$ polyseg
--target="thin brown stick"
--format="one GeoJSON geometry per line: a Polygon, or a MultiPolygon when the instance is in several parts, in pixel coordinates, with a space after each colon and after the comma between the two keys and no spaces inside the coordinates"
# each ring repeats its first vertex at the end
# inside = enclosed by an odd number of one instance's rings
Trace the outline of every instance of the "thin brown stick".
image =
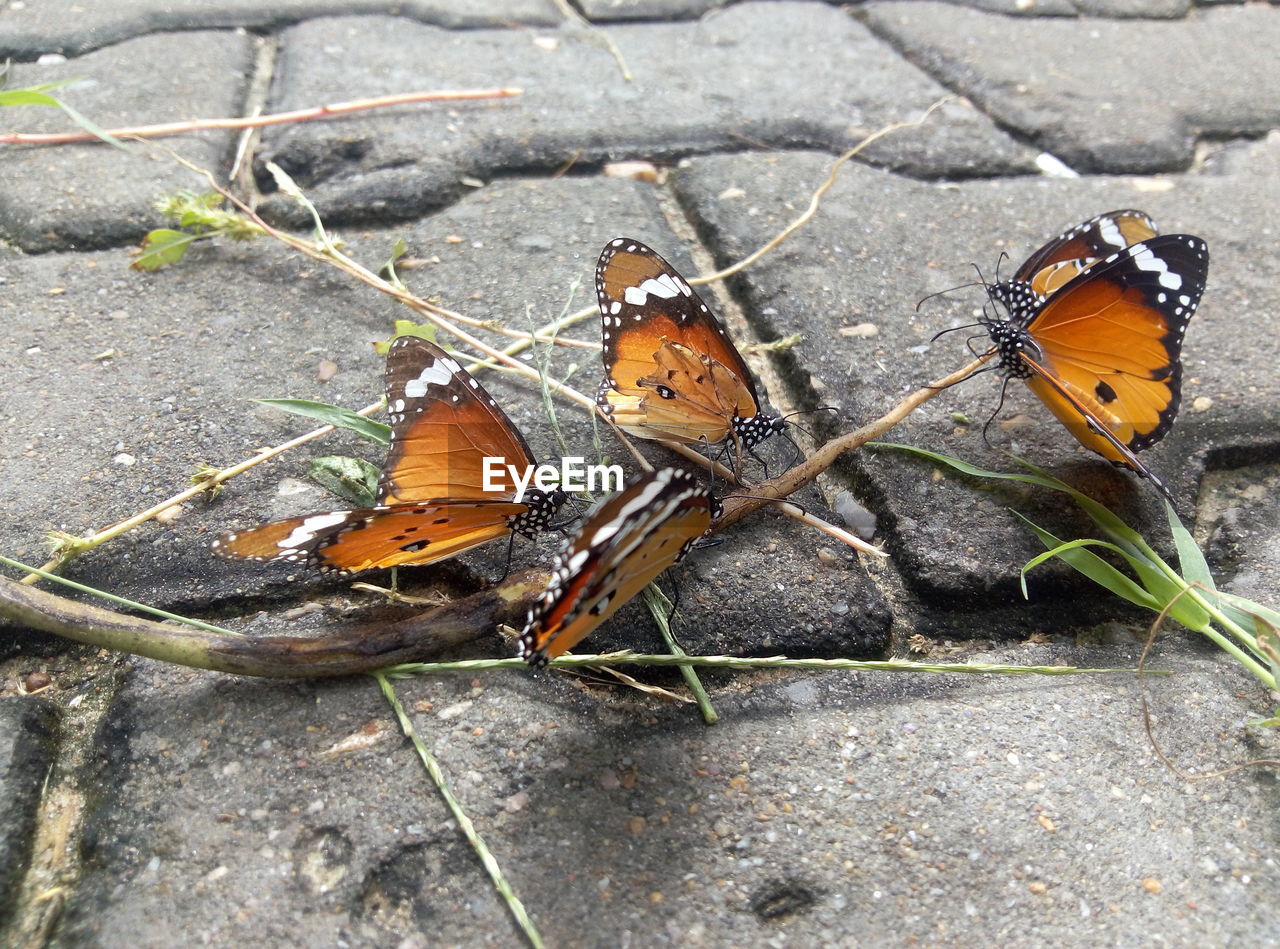
{"type": "MultiPolygon", "coordinates": [[[[117,137],[160,137],[207,130],[256,128],[281,124],[325,119],[369,109],[422,102],[508,98],[521,95],[524,90],[514,87],[489,89],[405,93],[344,102],[281,113],[246,117],[186,120],[178,122],[106,130],[108,134],[117,137]]],[[[62,144],[96,140],[100,137],[86,131],[60,133],[11,133],[0,135],[0,144],[62,144]]]]}
{"type": "Polygon", "coordinates": [[[711,529],[718,532],[736,523],[765,504],[788,496],[811,482],[834,463],[838,457],[885,433],[909,414],[936,396],[944,389],[966,378],[981,367],[994,354],[986,354],[959,370],[910,394],[882,417],[828,442],[799,464],[774,478],[751,486],[749,496],[736,492],[724,498],[724,513],[711,529]]]}
{"type": "Polygon", "coordinates": [[[930,105],[920,116],[915,119],[888,125],[867,136],[836,159],[831,166],[827,179],[812,193],[809,207],[759,249],[724,269],[689,280],[690,284],[700,285],[724,279],[741,271],[753,264],[782,243],[814,217],[819,208],[822,197],[834,185],[841,167],[871,144],[883,137],[896,131],[919,126],[925,122],[935,110],[957,97],[953,95],[947,95],[930,105]]]}

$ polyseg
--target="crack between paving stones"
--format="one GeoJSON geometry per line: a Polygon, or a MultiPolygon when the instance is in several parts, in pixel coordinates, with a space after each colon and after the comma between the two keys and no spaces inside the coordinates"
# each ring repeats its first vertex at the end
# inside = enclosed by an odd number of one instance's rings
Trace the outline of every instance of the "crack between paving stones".
{"type": "Polygon", "coordinates": [[[97,660],[98,649],[81,647],[82,662],[99,663],[92,679],[100,691],[81,694],[87,699],[78,705],[60,704],[54,758],[37,810],[35,838],[17,892],[13,914],[8,926],[0,932],[0,944],[36,948],[47,945],[55,933],[74,887],[81,877],[83,831],[98,805],[91,790],[100,787],[90,774],[101,745],[101,731],[112,710],[130,668],[131,657],[120,654],[97,660]]]}
{"type": "MultiPolygon", "coordinates": [[[[858,22],[874,37],[895,53],[907,64],[948,92],[968,102],[1000,131],[1016,142],[1041,152],[1047,152],[1042,143],[1019,128],[1009,125],[994,115],[980,98],[949,81],[929,66],[922,57],[909,51],[898,44],[892,36],[872,23],[863,11],[853,10],[848,14],[858,22]]],[[[993,175],[974,175],[975,180],[995,180],[993,175]]]]}
{"type": "MultiPolygon", "coordinates": [[[[767,353],[754,358],[744,357],[765,387],[773,407],[785,416],[801,410],[810,410],[822,403],[807,374],[788,350],[775,355],[778,363],[767,353]]],[[[655,189],[661,211],[675,236],[684,241],[699,273],[710,273],[734,261],[718,261],[713,249],[700,232],[696,217],[683,204],[668,181],[655,189]]],[[[813,485],[829,512],[835,513],[834,498],[846,489],[883,523],[885,508],[882,498],[877,510],[858,486],[872,483],[856,459],[846,456],[821,475],[813,485]]],[[[740,302],[732,287],[741,274],[712,286],[700,286],[699,293],[712,293],[718,311],[741,339],[743,327],[749,331],[751,341],[760,342],[765,334],[777,338],[786,335],[766,319],[759,324],[748,315],[748,308],[740,302]]],[[[891,558],[869,570],[858,558],[854,563],[863,566],[867,579],[891,606],[891,625],[885,657],[891,654],[898,639],[900,593],[904,588],[904,580],[898,573],[897,561],[891,558]]],[[[811,447],[815,448],[841,433],[836,423],[815,419],[810,427],[820,440],[811,447]]],[[[811,440],[801,433],[793,433],[803,446],[811,440]]],[[[912,630],[906,630],[900,639],[903,644],[912,630]]]]}

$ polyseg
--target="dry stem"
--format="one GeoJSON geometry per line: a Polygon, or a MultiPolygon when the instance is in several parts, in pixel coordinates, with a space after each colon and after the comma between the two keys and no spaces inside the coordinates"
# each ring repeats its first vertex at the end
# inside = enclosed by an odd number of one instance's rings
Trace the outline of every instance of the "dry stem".
{"type": "MultiPolygon", "coordinates": [[[[325,105],[283,113],[246,117],[186,120],[179,122],[107,130],[107,134],[118,138],[131,137],[145,138],[183,134],[195,131],[225,129],[243,129],[329,118],[358,111],[419,102],[506,98],[522,95],[523,89],[512,88],[406,93],[325,105]]],[[[12,133],[0,135],[0,144],[63,144],[99,140],[99,135],[84,131],[60,133],[12,133]]]]}

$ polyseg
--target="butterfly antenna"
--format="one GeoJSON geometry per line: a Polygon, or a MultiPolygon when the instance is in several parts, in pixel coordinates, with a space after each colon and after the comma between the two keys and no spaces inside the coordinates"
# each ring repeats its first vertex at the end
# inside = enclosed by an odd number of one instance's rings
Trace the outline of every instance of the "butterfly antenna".
{"type": "Polygon", "coordinates": [[[981,285],[981,275],[979,275],[979,283],[970,282],[935,292],[928,295],[921,299],[916,305],[915,309],[918,313],[922,306],[931,299],[947,294],[972,287],[977,285],[981,285]]]}

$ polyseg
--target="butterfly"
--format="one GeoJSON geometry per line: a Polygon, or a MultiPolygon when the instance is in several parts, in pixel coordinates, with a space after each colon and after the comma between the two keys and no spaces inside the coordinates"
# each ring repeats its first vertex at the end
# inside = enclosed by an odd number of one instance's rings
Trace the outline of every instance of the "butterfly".
{"type": "Polygon", "coordinates": [[[1197,308],[1207,280],[1208,248],[1202,239],[1188,235],[1157,235],[1154,223],[1142,211],[1126,210],[1100,215],[1072,228],[1037,251],[1005,282],[989,286],[989,295],[1007,310],[1007,319],[984,317],[981,324],[987,329],[1006,377],[1021,378],[1081,443],[1116,464],[1149,479],[1172,501],[1168,487],[1134,454],[1158,442],[1170,430],[1179,406],[1181,374],[1180,351],[1188,323],[1197,308]]]}
{"type": "Polygon", "coordinates": [[[305,515],[222,535],[211,547],[220,556],[265,562],[280,561],[297,562],[328,572],[352,573],[374,568],[438,562],[496,538],[518,533],[531,538],[547,527],[567,496],[558,489],[548,492],[528,487],[520,498],[507,464],[523,472],[535,463],[531,451],[518,429],[476,380],[438,346],[415,336],[395,338],[388,352],[385,382],[391,433],[390,450],[378,484],[375,507],[305,515]],[[490,477],[486,488],[486,459],[500,459],[490,477]]]}
{"type": "Polygon", "coordinates": [[[659,254],[638,241],[619,237],[604,247],[596,268],[596,292],[601,313],[605,377],[597,393],[597,404],[622,430],[637,437],[714,444],[731,438],[747,451],[785,427],[782,419],[763,412],[750,372],[718,319],[689,285],[659,254]]]}
{"type": "Polygon", "coordinates": [[[695,477],[679,469],[666,468],[645,475],[625,489],[597,503],[556,557],[550,582],[543,596],[532,607],[519,641],[519,654],[536,668],[573,647],[670,566],[680,561],[720,513],[719,502],[695,477]]]}

